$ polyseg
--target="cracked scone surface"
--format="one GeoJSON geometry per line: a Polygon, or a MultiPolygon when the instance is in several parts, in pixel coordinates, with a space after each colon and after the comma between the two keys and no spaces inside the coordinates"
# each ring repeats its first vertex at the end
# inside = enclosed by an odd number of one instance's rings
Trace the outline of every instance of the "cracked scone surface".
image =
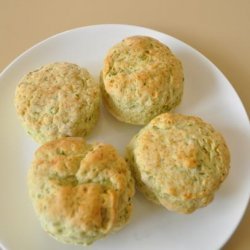
{"type": "Polygon", "coordinates": [[[203,207],[210,203],[213,199],[215,192],[228,174],[229,170],[230,156],[228,148],[221,134],[215,131],[215,129],[209,124],[197,117],[177,114],[165,113],[156,117],[133,138],[127,148],[127,160],[130,165],[139,189],[149,200],[162,205],[168,209],[174,211],[181,213],[190,213],[198,208],[203,207]]]}
{"type": "Polygon", "coordinates": [[[169,111],[176,107],[180,103],[183,92],[183,71],[181,63],[166,45],[153,38],[144,36],[133,36],[125,39],[111,48],[104,60],[104,64],[100,79],[103,98],[107,108],[118,120],[133,124],[146,124],[154,117],[164,112],[169,111]]]}
{"type": "Polygon", "coordinates": [[[124,159],[120,157],[114,148],[110,145],[98,143],[92,145],[88,144],[81,138],[62,138],[43,145],[37,150],[31,167],[28,174],[28,186],[31,199],[42,226],[51,236],[60,241],[66,243],[88,245],[112,232],[121,228],[127,223],[131,213],[131,199],[134,194],[134,182],[129,169],[124,159]]]}
{"type": "Polygon", "coordinates": [[[44,143],[48,141],[67,136],[84,136],[89,133],[96,123],[99,115],[100,95],[99,85],[95,81],[86,69],[82,68],[75,64],[67,63],[55,63],[49,64],[29,73],[22,78],[16,89],[15,98],[15,105],[17,113],[24,127],[31,136],[39,143],[44,143]]]}

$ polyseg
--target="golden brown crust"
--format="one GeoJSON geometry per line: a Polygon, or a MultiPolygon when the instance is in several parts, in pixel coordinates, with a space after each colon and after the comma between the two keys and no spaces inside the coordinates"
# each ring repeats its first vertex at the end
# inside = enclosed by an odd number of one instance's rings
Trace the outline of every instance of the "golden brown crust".
{"type": "Polygon", "coordinates": [[[20,118],[23,125],[28,132],[37,142],[42,143],[59,138],[67,136],[86,136],[95,124],[97,120],[99,112],[100,96],[100,90],[98,85],[87,71],[75,64],[67,63],[54,63],[41,67],[41,68],[29,73],[22,78],[16,89],[15,100],[15,104],[17,113],[20,118]]]}
{"type": "Polygon", "coordinates": [[[228,174],[230,158],[229,152],[222,135],[215,131],[211,125],[206,123],[197,117],[177,114],[165,113],[155,118],[135,136],[128,146],[128,152],[127,156],[131,165],[140,189],[144,192],[148,198],[160,204],[171,210],[186,213],[191,212],[198,208],[206,205],[212,201],[215,192],[228,174]]]}
{"type": "Polygon", "coordinates": [[[134,194],[134,183],[127,165],[125,161],[120,157],[112,146],[99,143],[100,144],[89,145],[81,138],[64,138],[50,142],[40,147],[36,152],[34,160],[28,176],[28,183],[30,195],[35,209],[41,222],[42,226],[47,232],[60,241],[68,243],[83,244],[89,244],[113,231],[118,229],[126,224],[130,216],[131,210],[131,199],[134,194]]]}
{"type": "Polygon", "coordinates": [[[179,104],[181,100],[183,89],[183,74],[181,62],[175,57],[168,47],[156,40],[150,37],[140,36],[133,36],[125,39],[110,49],[105,59],[101,78],[102,90],[105,103],[109,111],[119,120],[134,124],[145,124],[157,115],[165,111],[169,111],[179,104]]]}

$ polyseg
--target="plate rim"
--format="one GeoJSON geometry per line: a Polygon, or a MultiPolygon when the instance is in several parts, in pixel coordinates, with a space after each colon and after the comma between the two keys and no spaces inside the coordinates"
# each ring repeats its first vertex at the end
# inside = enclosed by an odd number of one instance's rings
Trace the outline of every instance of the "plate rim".
{"type": "MultiPolygon", "coordinates": [[[[249,123],[250,123],[250,117],[249,117],[243,102],[242,101],[238,93],[235,88],[231,83],[222,70],[210,59],[197,49],[185,42],[173,36],[158,30],[142,26],[129,24],[115,23],[107,23],[105,24],[98,24],[83,26],[81,26],[63,31],[47,37],[36,43],[22,52],[16,57],[7,64],[0,73],[0,79],[9,71],[12,66],[16,63],[25,55],[29,53],[34,49],[44,44],[49,40],[54,39],[65,34],[82,30],[87,29],[106,27],[108,26],[111,27],[113,26],[126,28],[137,28],[142,29],[153,32],[156,32],[162,35],[170,37],[178,42],[183,44],[188,47],[194,52],[199,54],[202,58],[208,62],[224,77],[228,84],[234,92],[234,93],[237,97],[242,107],[246,117],[249,123]]],[[[249,134],[250,132],[250,125],[249,127],[249,134]]]]}
{"type": "MultiPolygon", "coordinates": [[[[155,32],[165,36],[167,36],[190,48],[194,52],[196,53],[205,60],[219,72],[223,77],[228,87],[230,87],[234,94],[235,98],[238,98],[238,103],[242,111],[240,115],[244,115],[244,119],[248,121],[248,125],[247,129],[248,134],[246,135],[250,136],[250,123],[248,115],[245,107],[238,93],[234,87],[228,79],[224,74],[207,56],[203,55],[200,51],[183,41],[173,36],[155,29],[145,27],[136,25],[126,24],[110,23],[105,24],[99,24],[83,26],[78,27],[63,31],[50,36],[44,39],[25,50],[12,60],[0,73],[0,84],[2,78],[11,71],[15,64],[19,62],[22,58],[30,53],[37,48],[48,42],[53,39],[57,38],[66,34],[83,30],[87,29],[100,28],[111,27],[109,28],[116,27],[127,28],[134,29],[132,28],[143,29],[146,31],[155,32]]],[[[248,205],[250,201],[250,188],[248,191],[248,199],[246,202],[245,206],[242,206],[242,210],[238,221],[229,234],[221,240],[221,245],[218,247],[222,248],[225,245],[235,232],[242,220],[247,209],[248,205]]]]}

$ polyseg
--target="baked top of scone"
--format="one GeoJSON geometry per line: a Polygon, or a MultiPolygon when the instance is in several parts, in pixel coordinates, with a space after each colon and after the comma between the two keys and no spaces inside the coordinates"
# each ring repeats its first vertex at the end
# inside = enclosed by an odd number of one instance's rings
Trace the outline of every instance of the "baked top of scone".
{"type": "Polygon", "coordinates": [[[158,114],[171,110],[180,103],[183,91],[183,71],[181,63],[166,45],[153,38],[144,36],[133,36],[125,39],[111,48],[104,60],[104,64],[101,76],[102,87],[105,104],[110,112],[118,119],[122,121],[134,124],[145,124],[158,114]]]}
{"type": "Polygon", "coordinates": [[[58,240],[65,243],[81,244],[85,245],[90,244],[96,240],[103,237],[111,232],[120,228],[126,224],[130,216],[131,210],[131,199],[134,194],[134,182],[129,169],[124,159],[120,157],[114,148],[110,145],[99,143],[91,145],[86,143],[82,138],[70,138],[68,137],[46,143],[37,150],[31,167],[28,176],[28,186],[31,199],[42,226],[48,233],[58,240]]]}
{"type": "Polygon", "coordinates": [[[205,122],[198,117],[169,113],[165,113],[156,117],[133,138],[128,147],[128,158],[137,181],[142,190],[150,199],[163,205],[172,210],[186,213],[191,212],[199,207],[207,205],[212,199],[215,192],[228,174],[229,168],[230,157],[228,148],[221,134],[214,129],[211,125],[205,122]]]}
{"type": "Polygon", "coordinates": [[[17,113],[20,118],[23,125],[28,132],[37,142],[42,143],[62,137],[67,136],[85,136],[96,123],[99,111],[100,97],[100,92],[99,87],[87,70],[71,63],[52,63],[42,67],[25,75],[21,80],[16,89],[15,100],[15,104],[17,113]]]}

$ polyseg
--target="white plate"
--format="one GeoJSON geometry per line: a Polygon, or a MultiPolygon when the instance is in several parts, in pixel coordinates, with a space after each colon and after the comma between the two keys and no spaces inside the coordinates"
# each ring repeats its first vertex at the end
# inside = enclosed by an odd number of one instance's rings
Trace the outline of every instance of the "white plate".
{"type": "MultiPolygon", "coordinates": [[[[98,242],[88,249],[95,250],[99,249],[116,250],[161,249],[182,250],[218,249],[227,241],[237,226],[245,210],[250,193],[249,170],[250,129],[247,115],[239,98],[228,81],[223,75],[211,62],[198,52],[186,44],[174,38],[159,32],[141,27],[122,25],[98,25],[71,30],[52,37],[42,42],[25,52],[10,64],[0,75],[0,115],[1,119],[0,140],[0,242],[10,250],[43,250],[47,249],[58,250],[72,250],[83,249],[79,246],[64,245],[56,241],[43,232],[35,215],[27,193],[26,182],[26,176],[34,151],[38,147],[22,129],[16,116],[13,101],[14,91],[19,79],[24,74],[42,65],[56,61],[64,61],[73,62],[85,67],[98,79],[99,74],[105,54],[110,47],[125,37],[138,34],[152,36],[167,44],[182,61],[185,72],[185,88],[183,101],[176,111],[186,114],[198,115],[214,125],[224,136],[229,146],[232,158],[230,174],[218,192],[213,203],[208,206],[190,215],[181,215],[169,212],[159,206],[150,203],[137,193],[134,203],[134,209],[130,224],[122,230],[98,242]]],[[[97,127],[89,138],[92,142],[97,140],[112,144],[123,153],[124,147],[140,127],[127,125],[117,121],[103,110],[97,127]]]]}

